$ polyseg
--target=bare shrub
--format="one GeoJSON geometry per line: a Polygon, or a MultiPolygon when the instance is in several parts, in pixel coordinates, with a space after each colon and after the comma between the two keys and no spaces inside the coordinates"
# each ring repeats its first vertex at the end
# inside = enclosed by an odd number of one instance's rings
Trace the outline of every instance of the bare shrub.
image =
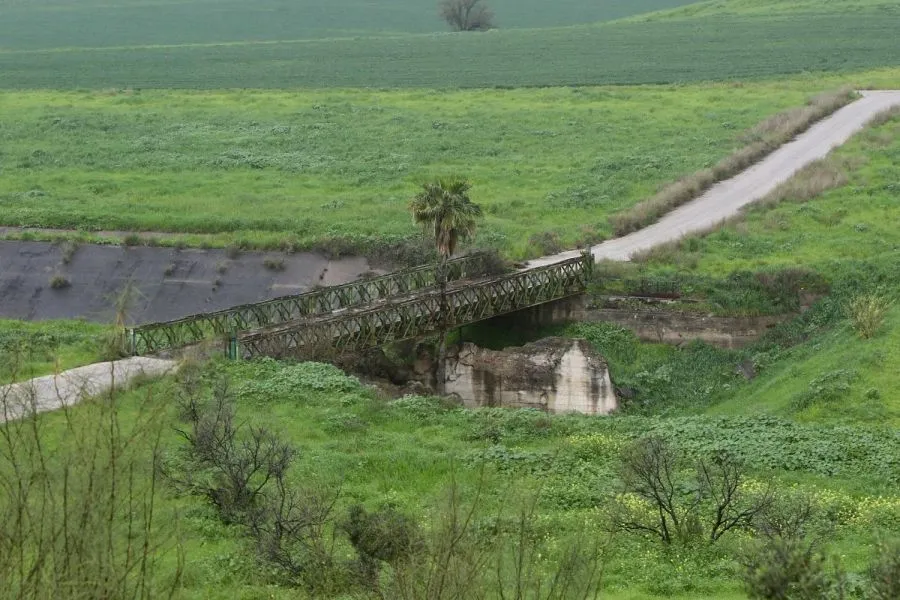
{"type": "Polygon", "coordinates": [[[0,457],[0,580],[4,583],[0,596],[12,598],[172,598],[179,588],[183,561],[182,550],[174,539],[174,530],[158,519],[156,463],[161,454],[160,440],[164,407],[149,391],[138,415],[124,420],[118,416],[118,393],[113,391],[74,412],[64,407],[61,416],[48,417],[37,412],[34,392],[13,399],[8,391],[1,398],[0,457]],[[157,558],[166,552],[178,556],[174,572],[159,574],[157,558]]]}
{"type": "Polygon", "coordinates": [[[304,588],[316,597],[322,597],[335,592],[346,585],[342,572],[342,565],[338,564],[335,554],[335,547],[337,540],[336,505],[340,497],[340,490],[331,490],[308,488],[296,488],[288,485],[284,476],[279,474],[265,493],[260,508],[254,514],[248,525],[248,532],[254,540],[260,559],[277,568],[290,585],[304,588]]]}
{"type": "Polygon", "coordinates": [[[425,535],[423,549],[411,556],[411,560],[399,563],[388,575],[381,596],[406,600],[450,600],[500,598],[523,600],[586,600],[598,597],[602,573],[602,551],[595,541],[582,534],[567,541],[558,552],[551,551],[534,529],[539,493],[519,511],[509,531],[490,534],[481,533],[479,525],[486,519],[484,503],[485,481],[484,474],[468,502],[464,501],[460,487],[452,480],[438,513],[436,525],[425,535]]]}
{"type": "Polygon", "coordinates": [[[846,304],[844,311],[853,328],[861,338],[866,339],[874,337],[882,328],[888,312],[893,304],[890,300],[876,293],[867,293],[855,297],[846,304]]]}
{"type": "Polygon", "coordinates": [[[614,530],[648,535],[668,544],[675,542],[687,543],[704,539],[712,544],[731,530],[751,527],[756,519],[773,504],[774,492],[770,486],[758,495],[748,495],[742,488],[744,477],[742,465],[727,454],[721,454],[711,459],[699,459],[693,462],[693,471],[690,475],[684,458],[659,437],[649,437],[637,442],[624,454],[621,470],[623,490],[617,499],[612,524],[614,530]]]}
{"type": "Polygon", "coordinates": [[[130,355],[133,350],[130,346],[127,328],[129,320],[129,315],[140,293],[133,281],[128,280],[113,299],[114,317],[112,327],[104,338],[101,350],[102,357],[106,360],[113,360],[130,355]]]}
{"type": "Polygon", "coordinates": [[[294,456],[294,450],[266,428],[247,427],[247,435],[239,435],[227,382],[223,380],[216,385],[212,400],[203,402],[197,393],[186,393],[181,396],[179,409],[188,427],[176,430],[187,442],[184,463],[179,470],[166,470],[172,482],[180,489],[205,498],[215,507],[224,522],[245,524],[252,521],[259,505],[263,490],[269,482],[282,479],[294,456]]]}
{"type": "Polygon", "coordinates": [[[654,222],[669,211],[698,197],[716,183],[733,176],[749,167],[820,120],[851,101],[855,97],[853,91],[848,88],[831,93],[820,95],[810,99],[806,106],[787,110],[763,121],[753,128],[746,137],[747,145],[723,159],[710,169],[704,169],[681,179],[665,187],[652,197],[620,213],[610,216],[610,223],[616,236],[621,236],[636,231],[654,222]]]}
{"type": "Polygon", "coordinates": [[[295,456],[295,449],[264,428],[237,424],[227,381],[222,379],[214,386],[211,400],[203,400],[202,369],[197,365],[191,365],[179,374],[180,392],[178,403],[181,418],[189,427],[178,431],[187,442],[180,461],[171,461],[163,466],[163,471],[176,489],[205,498],[217,511],[223,522],[242,526],[244,532],[253,542],[260,559],[274,568],[283,580],[292,587],[302,587],[315,597],[330,596],[346,587],[341,566],[335,556],[336,532],[335,508],[341,492],[290,485],[286,474],[295,456]]]}
{"type": "Polygon", "coordinates": [[[494,13],[490,10],[482,0],[442,0],[439,5],[439,13],[442,19],[455,31],[485,31],[493,28],[494,13]]]}

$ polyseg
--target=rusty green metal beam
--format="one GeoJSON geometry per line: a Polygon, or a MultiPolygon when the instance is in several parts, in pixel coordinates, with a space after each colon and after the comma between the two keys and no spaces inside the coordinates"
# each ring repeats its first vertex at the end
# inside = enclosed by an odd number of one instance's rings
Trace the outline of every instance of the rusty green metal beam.
{"type": "MultiPolygon", "coordinates": [[[[436,286],[439,264],[429,264],[339,286],[323,288],[301,294],[286,296],[263,302],[242,305],[219,311],[194,315],[172,321],[148,324],[133,328],[129,333],[131,354],[150,354],[165,350],[185,347],[211,339],[225,339],[245,331],[276,325],[315,315],[329,314],[335,311],[369,304],[436,286]]],[[[489,255],[483,253],[477,253],[448,261],[446,265],[448,281],[465,280],[483,275],[488,266],[489,255]]]]}
{"type": "Polygon", "coordinates": [[[237,335],[235,351],[240,358],[267,356],[280,358],[293,357],[307,360],[368,349],[387,343],[432,335],[444,328],[454,328],[582,293],[588,288],[594,261],[588,252],[580,257],[534,269],[524,270],[505,276],[474,282],[458,282],[447,289],[443,302],[450,314],[441,315],[442,296],[439,290],[429,289],[421,293],[372,306],[365,306],[312,319],[304,319],[237,335]]]}

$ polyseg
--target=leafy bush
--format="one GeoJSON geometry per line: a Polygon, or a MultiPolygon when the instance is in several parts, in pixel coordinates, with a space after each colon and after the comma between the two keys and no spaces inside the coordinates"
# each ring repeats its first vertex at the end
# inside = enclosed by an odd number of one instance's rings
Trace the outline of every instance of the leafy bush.
{"type": "Polygon", "coordinates": [[[841,369],[821,375],[811,381],[807,390],[794,396],[791,401],[791,405],[794,410],[802,410],[817,403],[833,402],[842,399],[850,390],[854,381],[858,378],[858,373],[854,370],[841,369]]]}
{"type": "Polygon", "coordinates": [[[439,416],[447,411],[448,407],[439,398],[408,395],[390,402],[390,407],[400,415],[412,421],[423,424],[434,422],[439,416]]]}
{"type": "Polygon", "coordinates": [[[891,301],[882,296],[875,293],[868,293],[856,297],[849,301],[845,308],[845,313],[855,331],[864,339],[872,338],[882,329],[886,316],[892,305],[891,301]]]}
{"type": "Polygon", "coordinates": [[[371,589],[379,590],[379,573],[382,562],[397,567],[411,560],[415,553],[420,552],[423,548],[422,535],[415,521],[390,506],[384,506],[370,513],[362,505],[354,505],[348,510],[348,514],[341,527],[348,537],[358,556],[357,572],[364,586],[371,589]]]}
{"type": "Polygon", "coordinates": [[[560,253],[564,248],[558,232],[546,231],[531,235],[528,241],[528,245],[533,248],[538,255],[548,255],[560,253]]]}
{"type": "Polygon", "coordinates": [[[900,540],[895,540],[880,543],[876,549],[877,555],[869,570],[869,577],[871,585],[870,596],[873,600],[894,600],[900,597],[900,540]]]}
{"type": "Polygon", "coordinates": [[[560,429],[554,425],[562,424],[542,411],[534,409],[520,409],[514,410],[499,408],[483,408],[474,411],[470,411],[465,414],[470,426],[465,438],[471,440],[485,440],[497,444],[503,441],[517,440],[519,441],[547,437],[560,429]]]}
{"type": "Polygon", "coordinates": [[[844,589],[845,585],[843,573],[837,565],[832,569],[828,569],[826,557],[815,550],[814,545],[801,539],[776,537],[767,540],[749,552],[743,559],[744,565],[742,576],[746,590],[751,599],[772,600],[824,600],[844,598],[844,589]]]}
{"type": "Polygon", "coordinates": [[[310,362],[282,365],[274,361],[263,360],[259,366],[270,373],[265,377],[253,379],[242,384],[237,391],[238,397],[267,402],[296,398],[303,392],[323,392],[344,393],[351,392],[360,388],[359,380],[346,374],[336,367],[323,363],[310,362]]]}
{"type": "Polygon", "coordinates": [[[69,279],[63,275],[57,274],[52,277],[51,278],[49,283],[51,288],[55,290],[59,290],[67,288],[71,286],[71,283],[69,279]]]}

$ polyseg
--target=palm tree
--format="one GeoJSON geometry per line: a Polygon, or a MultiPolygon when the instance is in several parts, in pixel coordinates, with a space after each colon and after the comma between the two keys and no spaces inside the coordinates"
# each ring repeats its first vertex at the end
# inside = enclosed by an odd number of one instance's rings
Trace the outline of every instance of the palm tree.
{"type": "Polygon", "coordinates": [[[441,322],[436,374],[438,391],[443,393],[445,382],[446,338],[447,331],[446,321],[449,310],[446,297],[447,272],[446,263],[455,252],[459,242],[472,236],[475,231],[477,218],[482,214],[479,206],[471,202],[468,193],[472,185],[463,178],[438,179],[424,184],[423,189],[411,202],[409,207],[415,223],[422,226],[426,231],[432,230],[440,261],[437,273],[437,281],[440,287],[440,298],[441,322]]]}

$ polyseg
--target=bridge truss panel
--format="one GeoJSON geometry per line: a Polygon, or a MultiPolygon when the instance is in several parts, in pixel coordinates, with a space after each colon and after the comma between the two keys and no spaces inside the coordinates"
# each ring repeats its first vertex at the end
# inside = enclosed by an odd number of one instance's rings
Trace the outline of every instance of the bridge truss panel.
{"type": "Polygon", "coordinates": [[[433,289],[397,303],[387,302],[378,306],[315,319],[307,319],[270,328],[247,332],[237,337],[237,354],[245,358],[267,356],[279,358],[291,357],[307,359],[368,349],[386,343],[422,337],[548,302],[583,293],[587,288],[593,264],[592,256],[587,254],[577,258],[488,280],[449,287],[444,295],[433,289]]]}
{"type": "MultiPolygon", "coordinates": [[[[339,286],[327,287],[296,295],[286,296],[262,302],[243,305],[219,311],[194,315],[172,321],[143,325],[130,330],[131,354],[150,354],[165,350],[189,346],[206,340],[228,338],[245,331],[269,327],[318,315],[326,315],[336,311],[383,301],[438,285],[440,264],[432,264],[400,271],[339,286]]],[[[451,282],[482,276],[488,267],[488,254],[477,253],[448,261],[443,267],[447,272],[447,281],[451,282]]]]}

